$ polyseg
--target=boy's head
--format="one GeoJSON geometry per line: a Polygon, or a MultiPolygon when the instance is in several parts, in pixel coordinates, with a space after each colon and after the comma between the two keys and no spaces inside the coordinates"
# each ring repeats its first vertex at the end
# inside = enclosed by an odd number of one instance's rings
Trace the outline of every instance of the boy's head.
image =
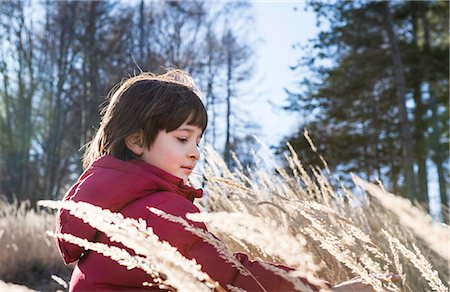
{"type": "Polygon", "coordinates": [[[125,80],[116,86],[109,94],[110,100],[108,105],[103,109],[100,127],[85,154],[83,163],[85,168],[96,159],[103,155],[111,155],[124,161],[137,157],[126,145],[125,138],[136,133],[142,133],[142,145],[150,149],[160,131],[170,132],[178,128],[185,123],[200,128],[203,133],[207,125],[207,112],[199,96],[198,91],[191,77],[186,73],[180,70],[173,70],[161,75],[154,75],[150,73],[143,73],[125,80]]]}

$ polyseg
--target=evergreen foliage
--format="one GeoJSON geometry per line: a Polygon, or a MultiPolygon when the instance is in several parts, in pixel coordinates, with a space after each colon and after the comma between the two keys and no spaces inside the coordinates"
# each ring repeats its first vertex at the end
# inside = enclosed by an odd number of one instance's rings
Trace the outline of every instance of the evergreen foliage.
{"type": "MultiPolygon", "coordinates": [[[[381,179],[392,192],[401,194],[419,202],[428,209],[428,183],[432,178],[429,168],[431,163],[437,168],[442,206],[448,206],[449,165],[448,161],[449,125],[449,82],[449,3],[445,1],[398,1],[390,3],[385,1],[338,1],[332,2],[310,1],[307,6],[315,12],[318,20],[325,28],[311,44],[309,54],[300,60],[293,70],[307,66],[313,74],[299,83],[299,87],[288,92],[289,106],[285,109],[299,112],[305,119],[298,132],[282,142],[289,142],[302,153],[306,164],[321,165],[319,158],[308,151],[307,142],[303,138],[303,129],[307,128],[319,150],[327,159],[329,166],[343,174],[343,181],[350,179],[347,175],[351,172],[357,173],[369,180],[381,179]],[[395,31],[404,82],[404,102],[408,114],[402,118],[396,75],[399,66],[393,62],[394,50],[389,34],[390,30],[395,31]],[[404,155],[407,143],[411,143],[414,172],[409,193],[405,173],[408,162],[404,155]],[[411,134],[410,142],[404,140],[402,125],[409,125],[407,129],[411,134]],[[393,18],[392,28],[387,22],[386,6],[393,18]]],[[[444,211],[444,220],[448,220],[444,211]]]]}

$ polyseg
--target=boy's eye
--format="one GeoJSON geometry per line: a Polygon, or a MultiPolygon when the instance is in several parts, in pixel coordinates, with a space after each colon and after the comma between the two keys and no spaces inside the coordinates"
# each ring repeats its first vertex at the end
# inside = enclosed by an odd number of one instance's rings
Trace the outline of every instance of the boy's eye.
{"type": "Polygon", "coordinates": [[[188,141],[188,139],[186,138],[177,138],[179,142],[180,141],[182,143],[187,143],[188,141]]]}

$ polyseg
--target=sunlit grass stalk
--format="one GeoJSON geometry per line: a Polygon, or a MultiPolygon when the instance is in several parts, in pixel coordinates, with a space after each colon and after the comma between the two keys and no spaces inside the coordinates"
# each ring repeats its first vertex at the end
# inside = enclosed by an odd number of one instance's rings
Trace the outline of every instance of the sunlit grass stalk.
{"type": "Polygon", "coordinates": [[[393,214],[397,215],[401,223],[409,228],[418,236],[427,243],[430,248],[431,248],[447,261],[450,261],[450,255],[448,247],[450,229],[448,225],[442,224],[437,224],[433,223],[430,215],[426,214],[419,209],[413,206],[409,200],[394,195],[387,192],[383,189],[373,184],[371,184],[363,180],[356,176],[352,176],[356,185],[360,186],[364,189],[380,203],[386,210],[390,210],[393,214]]]}
{"type": "Polygon", "coordinates": [[[305,275],[317,272],[319,268],[307,251],[305,247],[306,243],[306,239],[300,234],[296,237],[291,236],[283,226],[279,226],[273,221],[268,218],[259,218],[245,213],[231,212],[216,212],[214,213],[197,213],[187,214],[187,218],[190,220],[207,224],[208,228],[220,233],[233,235],[237,239],[257,248],[264,255],[279,259],[284,263],[290,266],[301,270],[305,275]],[[222,223],[227,221],[227,225],[222,223]]]}
{"type": "Polygon", "coordinates": [[[432,266],[425,258],[417,247],[413,243],[413,246],[415,253],[411,251],[403,244],[396,238],[393,237],[390,233],[383,229],[383,233],[386,237],[400,252],[404,256],[413,263],[415,267],[419,270],[422,276],[427,280],[429,285],[434,291],[443,292],[448,292],[449,290],[442,282],[439,277],[438,273],[434,270],[432,266]]]}
{"type": "Polygon", "coordinates": [[[239,262],[231,251],[220,240],[215,237],[210,233],[200,228],[194,226],[182,218],[180,217],[169,214],[161,210],[154,208],[148,208],[151,212],[163,218],[172,222],[181,224],[185,229],[193,234],[198,236],[208,243],[215,247],[221,257],[234,266],[242,275],[246,276],[250,276],[258,285],[263,291],[267,291],[265,288],[251,272],[243,265],[239,262]]]}
{"type": "Polygon", "coordinates": [[[65,289],[69,288],[68,287],[68,285],[66,281],[65,281],[60,277],[55,275],[51,275],[51,279],[53,280],[60,285],[65,289]]]}
{"type": "Polygon", "coordinates": [[[114,246],[110,246],[106,244],[95,242],[91,242],[85,239],[80,238],[69,234],[58,234],[49,231],[47,234],[53,237],[61,239],[65,241],[82,247],[86,250],[94,251],[103,255],[110,258],[128,269],[138,268],[142,270],[153,278],[157,283],[161,285],[161,288],[169,288],[170,284],[160,280],[165,277],[157,271],[157,267],[154,265],[144,257],[132,255],[124,249],[114,246]]]}
{"type": "Polygon", "coordinates": [[[356,255],[346,248],[341,244],[339,239],[335,237],[331,238],[320,235],[317,233],[317,229],[305,228],[305,232],[311,236],[311,237],[319,242],[321,247],[325,249],[339,261],[352,270],[356,274],[360,276],[364,280],[368,282],[375,290],[381,292],[385,292],[380,282],[369,275],[368,271],[362,266],[356,258],[356,255]]]}

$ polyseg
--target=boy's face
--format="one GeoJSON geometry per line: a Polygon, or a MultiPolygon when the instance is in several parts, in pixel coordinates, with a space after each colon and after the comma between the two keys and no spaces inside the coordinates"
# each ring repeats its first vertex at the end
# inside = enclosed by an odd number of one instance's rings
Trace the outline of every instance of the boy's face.
{"type": "Polygon", "coordinates": [[[191,173],[196,164],[197,161],[200,157],[198,146],[202,136],[202,129],[196,126],[188,125],[185,123],[175,130],[170,132],[160,131],[150,149],[145,148],[141,157],[145,162],[161,169],[177,177],[182,179],[186,182],[188,177],[191,173]]]}

